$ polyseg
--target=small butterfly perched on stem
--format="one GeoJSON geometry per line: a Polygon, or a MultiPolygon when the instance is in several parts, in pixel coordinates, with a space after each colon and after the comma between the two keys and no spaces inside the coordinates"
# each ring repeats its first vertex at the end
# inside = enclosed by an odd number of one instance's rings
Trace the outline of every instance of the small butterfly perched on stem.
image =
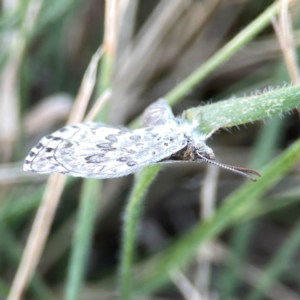
{"type": "Polygon", "coordinates": [[[170,107],[165,100],[161,99],[148,106],[145,111],[142,118],[144,127],[136,130],[129,130],[125,128],[112,127],[101,123],[82,123],[64,127],[50,135],[44,137],[30,152],[24,161],[24,170],[40,173],[60,173],[80,177],[97,178],[101,179],[119,177],[134,173],[140,169],[149,165],[161,163],[194,162],[206,162],[239,174],[255,181],[249,174],[260,175],[257,171],[249,169],[226,165],[215,161],[215,157],[212,149],[206,145],[205,141],[211,134],[205,135],[197,131],[198,124],[194,124],[174,116],[170,107]]]}

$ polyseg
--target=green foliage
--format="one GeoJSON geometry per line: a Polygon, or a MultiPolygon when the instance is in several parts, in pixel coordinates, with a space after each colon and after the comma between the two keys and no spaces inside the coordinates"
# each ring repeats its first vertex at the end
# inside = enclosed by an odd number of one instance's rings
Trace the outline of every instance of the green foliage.
{"type": "MultiPolygon", "coordinates": [[[[289,78],[279,72],[271,77],[275,69],[281,70],[283,63],[271,63],[257,69],[252,75],[228,86],[227,91],[222,88],[213,93],[213,99],[231,99],[185,109],[183,115],[189,122],[199,122],[199,132],[208,134],[222,128],[229,128],[263,119],[267,122],[261,129],[252,151],[251,167],[261,170],[262,177],[255,183],[247,182],[229,193],[220,193],[221,204],[217,206],[212,217],[202,222],[194,223],[191,229],[168,240],[168,246],[164,245],[155,255],[149,251],[146,258],[141,257],[137,249],[140,224],[143,219],[144,202],[154,180],[161,169],[160,165],[149,166],[136,174],[129,198],[126,189],[116,183],[115,189],[123,190],[116,198],[128,199],[124,209],[106,208],[109,215],[100,222],[100,229],[96,227],[99,210],[98,204],[112,191],[106,191],[102,181],[91,179],[84,180],[82,185],[72,184],[72,192],[79,195],[77,218],[67,237],[54,226],[52,231],[59,236],[50,235],[46,251],[53,241],[72,240],[67,246],[62,242],[55,245],[57,252],[62,253],[47,271],[36,271],[26,299],[89,299],[85,290],[95,291],[97,300],[107,290],[125,300],[133,299],[135,295],[153,294],[171,284],[170,273],[179,267],[185,270],[189,263],[194,260],[199,248],[212,240],[217,239],[224,233],[232,233],[227,252],[231,253],[221,267],[220,275],[213,274],[212,289],[216,288],[222,300],[237,298],[240,287],[245,285],[240,274],[248,261],[253,236],[255,232],[258,218],[271,218],[276,214],[294,228],[264,269],[256,287],[250,287],[247,296],[243,295],[243,299],[254,300],[263,299],[283,277],[300,245],[300,225],[284,213],[289,208],[298,208],[300,200],[298,187],[288,183],[285,190],[276,191],[276,186],[287,178],[288,174],[300,160],[300,141],[296,140],[284,150],[278,150],[286,124],[284,117],[292,110],[300,106],[300,87],[282,84],[289,78]],[[87,276],[87,265],[93,261],[90,255],[95,231],[109,230],[113,219],[118,225],[122,234],[121,243],[116,233],[114,244],[121,244],[118,263],[105,266],[95,275],[93,285],[87,276]],[[120,224],[120,210],[124,210],[122,224],[120,224]],[[229,97],[233,93],[248,96],[229,97]],[[262,85],[266,88],[261,92],[256,92],[262,85]],[[59,285],[63,291],[56,292],[59,285]],[[110,280],[113,276],[113,287],[110,280]]],[[[86,58],[95,50],[88,42],[90,37],[87,28],[82,29],[83,24],[78,22],[88,11],[103,16],[103,6],[90,9],[84,1],[56,0],[51,2],[41,2],[41,9],[37,22],[31,32],[22,36],[26,51],[22,52],[20,78],[20,106],[25,115],[41,97],[58,90],[77,90],[78,77],[83,73],[87,58],[77,63],[78,52],[83,52],[86,58]],[[64,37],[74,38],[74,51],[60,50],[69,43],[64,37]],[[38,85],[38,95],[34,93],[38,85]]],[[[21,258],[25,235],[30,229],[35,210],[40,204],[45,185],[28,178],[19,182],[17,178],[12,184],[4,184],[0,208],[0,229],[1,233],[0,254],[7,259],[0,263],[0,297],[7,297],[11,278],[21,258]]],[[[275,2],[239,33],[212,55],[201,66],[195,66],[190,74],[164,96],[172,106],[187,96],[192,98],[194,89],[205,85],[208,78],[242,51],[245,46],[264,31],[279,10],[279,3],[275,2]]],[[[0,33],[24,31],[27,10],[32,1],[25,1],[15,10],[0,15],[0,33]]],[[[114,69],[114,53],[106,53],[100,64],[95,96],[98,97],[111,86],[118,69],[114,69]]],[[[3,47],[0,54],[0,64],[3,71],[10,58],[11,47],[3,47]]],[[[141,100],[151,98],[153,91],[147,94],[150,85],[156,78],[146,83],[141,81],[141,86],[137,90],[144,88],[145,95],[140,95],[141,100]]],[[[107,104],[97,117],[96,121],[107,122],[111,105],[107,104]]],[[[27,136],[19,141],[21,148],[28,148],[33,142],[27,136]],[[29,145],[22,145],[26,137],[29,145]]],[[[135,129],[140,126],[138,118],[128,126],[135,129]]],[[[136,102],[136,106],[129,107],[134,111],[146,106],[136,102]]],[[[100,38],[104,35],[98,27],[97,34],[100,38]]],[[[111,242],[110,237],[105,236],[105,244],[111,242]]],[[[65,218],[67,224],[69,216],[68,211],[65,218]]],[[[170,90],[168,85],[161,90],[170,90]]],[[[120,104],[127,99],[118,99],[120,104]]],[[[135,50],[134,42],[131,51],[135,50]]]]}

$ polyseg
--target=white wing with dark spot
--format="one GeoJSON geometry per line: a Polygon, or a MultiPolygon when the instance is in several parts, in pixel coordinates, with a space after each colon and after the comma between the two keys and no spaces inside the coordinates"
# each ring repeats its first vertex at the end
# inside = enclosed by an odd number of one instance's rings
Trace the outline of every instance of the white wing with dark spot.
{"type": "Polygon", "coordinates": [[[142,122],[144,126],[161,126],[166,125],[171,123],[175,123],[175,118],[171,109],[166,100],[162,99],[160,99],[148,106],[145,110],[142,116],[142,122]]]}
{"type": "Polygon", "coordinates": [[[24,164],[24,170],[40,173],[50,173],[57,172],[74,176],[82,177],[105,178],[119,177],[133,173],[145,166],[156,163],[161,160],[168,157],[186,146],[188,141],[183,133],[171,121],[169,125],[143,128],[132,131],[124,128],[118,128],[112,127],[99,123],[86,123],[67,126],[41,139],[39,143],[33,148],[26,158],[24,164]]]}

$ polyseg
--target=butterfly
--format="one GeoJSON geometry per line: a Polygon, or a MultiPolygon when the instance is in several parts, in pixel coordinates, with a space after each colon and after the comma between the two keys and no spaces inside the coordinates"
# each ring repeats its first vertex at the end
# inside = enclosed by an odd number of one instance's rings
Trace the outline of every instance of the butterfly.
{"type": "Polygon", "coordinates": [[[162,163],[193,162],[206,162],[228,170],[256,181],[250,174],[261,176],[258,172],[254,170],[222,164],[215,161],[215,156],[213,151],[205,142],[210,135],[203,134],[197,130],[198,125],[173,115],[171,108],[164,99],[160,99],[146,108],[142,117],[143,128],[131,130],[125,128],[113,127],[100,123],[82,123],[66,126],[51,134],[42,138],[39,142],[28,154],[24,163],[24,170],[39,173],[60,173],[78,177],[97,178],[101,179],[119,177],[134,173],[144,167],[155,164],[162,163]]]}

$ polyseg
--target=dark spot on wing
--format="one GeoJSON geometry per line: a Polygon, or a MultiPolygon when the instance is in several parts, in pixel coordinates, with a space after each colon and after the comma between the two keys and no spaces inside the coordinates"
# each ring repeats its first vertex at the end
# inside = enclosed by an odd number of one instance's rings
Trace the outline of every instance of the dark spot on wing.
{"type": "Polygon", "coordinates": [[[44,145],[42,143],[38,143],[35,148],[37,149],[41,149],[44,145]]]}
{"type": "Polygon", "coordinates": [[[85,158],[86,162],[89,163],[100,163],[105,162],[109,159],[107,158],[102,156],[104,155],[99,154],[101,155],[96,154],[94,155],[92,155],[85,158]]]}
{"type": "Polygon", "coordinates": [[[129,161],[128,160],[127,165],[131,167],[137,165],[137,162],[133,161],[129,161]]]}
{"type": "Polygon", "coordinates": [[[129,130],[123,129],[121,130],[116,134],[119,135],[123,135],[127,133],[128,131],[129,130]]]}
{"type": "Polygon", "coordinates": [[[68,130],[66,129],[68,128],[64,127],[60,129],[59,128],[59,132],[64,132],[68,130]]]}
{"type": "Polygon", "coordinates": [[[118,141],[116,137],[114,137],[116,136],[112,134],[107,136],[106,135],[105,139],[112,142],[117,142],[118,141]]]}
{"type": "Polygon", "coordinates": [[[126,157],[121,157],[118,159],[116,160],[120,162],[125,162],[129,160],[131,158],[129,157],[124,156],[126,157]]]}
{"type": "Polygon", "coordinates": [[[48,135],[44,137],[47,139],[52,139],[52,135],[48,135]]]}
{"type": "Polygon", "coordinates": [[[31,157],[36,155],[32,150],[28,155],[31,157]]]}
{"type": "Polygon", "coordinates": [[[144,146],[146,144],[144,143],[139,142],[141,143],[136,143],[136,146],[144,146]]]}
{"type": "Polygon", "coordinates": [[[136,152],[134,150],[125,148],[120,149],[124,152],[130,153],[131,154],[135,154],[136,152]]]}
{"type": "Polygon", "coordinates": [[[101,172],[105,167],[106,166],[101,166],[98,170],[97,168],[97,173],[101,172]]]}
{"type": "Polygon", "coordinates": [[[141,136],[137,135],[133,135],[128,138],[132,139],[130,140],[137,141],[141,140],[141,136]]]}
{"type": "Polygon", "coordinates": [[[155,155],[156,153],[157,152],[153,150],[152,153],[152,155],[155,155]]]}
{"type": "Polygon", "coordinates": [[[73,143],[69,141],[65,141],[62,146],[65,148],[69,148],[73,146],[73,143]]]}
{"type": "Polygon", "coordinates": [[[27,160],[23,161],[26,163],[24,164],[30,164],[31,162],[27,160]]]}
{"type": "Polygon", "coordinates": [[[63,140],[59,137],[54,137],[53,140],[58,141],[59,140],[63,140]]]}
{"type": "Polygon", "coordinates": [[[112,143],[102,143],[100,144],[95,145],[100,148],[112,148],[112,143]]]}
{"type": "Polygon", "coordinates": [[[114,151],[117,149],[115,148],[111,147],[113,148],[102,148],[102,151],[114,151]]]}
{"type": "Polygon", "coordinates": [[[45,152],[51,152],[55,149],[51,148],[47,148],[46,147],[45,152]]]}
{"type": "Polygon", "coordinates": [[[168,144],[169,143],[164,143],[164,147],[165,145],[167,148],[168,144]]]}

